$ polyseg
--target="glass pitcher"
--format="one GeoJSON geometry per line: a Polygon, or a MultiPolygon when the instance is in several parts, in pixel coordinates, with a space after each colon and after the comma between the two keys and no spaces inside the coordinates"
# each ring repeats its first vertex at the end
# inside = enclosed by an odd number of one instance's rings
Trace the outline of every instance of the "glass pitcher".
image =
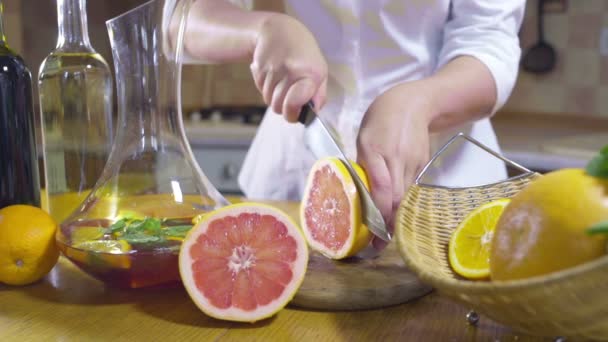
{"type": "Polygon", "coordinates": [[[57,241],[64,254],[84,271],[105,282],[123,287],[137,288],[179,282],[178,257],[181,242],[198,217],[227,204],[226,200],[209,181],[195,160],[185,135],[182,119],[181,96],[181,67],[182,39],[186,24],[186,16],[191,0],[152,0],[107,22],[116,76],[119,119],[115,141],[107,163],[100,178],[88,197],[60,226],[57,236],[57,241]]]}

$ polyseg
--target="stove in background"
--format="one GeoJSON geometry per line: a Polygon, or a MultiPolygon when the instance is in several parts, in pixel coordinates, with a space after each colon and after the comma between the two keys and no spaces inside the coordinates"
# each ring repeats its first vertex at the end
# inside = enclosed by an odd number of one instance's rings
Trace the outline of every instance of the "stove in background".
{"type": "Polygon", "coordinates": [[[215,107],[184,112],[184,127],[195,158],[203,171],[216,188],[224,194],[242,196],[243,193],[238,184],[238,176],[245,157],[265,112],[266,107],[215,107]]]}

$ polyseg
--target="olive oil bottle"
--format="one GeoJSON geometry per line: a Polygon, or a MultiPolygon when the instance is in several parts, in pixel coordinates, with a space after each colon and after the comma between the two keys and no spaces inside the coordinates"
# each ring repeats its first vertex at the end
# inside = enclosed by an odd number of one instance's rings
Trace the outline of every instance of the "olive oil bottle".
{"type": "Polygon", "coordinates": [[[63,221],[80,203],[88,194],[101,174],[111,149],[113,136],[112,111],[112,76],[107,63],[101,55],[96,52],[90,42],[87,27],[86,0],[57,0],[58,28],[58,39],[56,47],[41,64],[38,77],[38,85],[44,142],[45,180],[48,206],[47,210],[57,222],[63,221]]]}
{"type": "Polygon", "coordinates": [[[14,204],[24,204],[40,206],[40,183],[37,157],[34,113],[32,101],[32,86],[31,73],[20,56],[7,45],[2,23],[3,3],[0,1],[0,208],[14,204]]]}

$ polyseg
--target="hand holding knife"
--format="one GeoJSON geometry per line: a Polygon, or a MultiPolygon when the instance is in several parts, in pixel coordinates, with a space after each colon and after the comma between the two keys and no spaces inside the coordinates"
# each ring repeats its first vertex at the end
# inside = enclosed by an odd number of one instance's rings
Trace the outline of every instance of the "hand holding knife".
{"type": "Polygon", "coordinates": [[[298,118],[298,121],[308,127],[316,120],[319,122],[335,149],[336,154],[344,163],[354,181],[361,199],[363,211],[363,221],[374,235],[387,242],[390,242],[391,236],[387,230],[386,224],[379,210],[373,201],[369,192],[355,171],[350,164],[345,154],[341,148],[338,142],[340,140],[336,133],[331,130],[329,125],[327,125],[321,117],[316,114],[312,101],[309,101],[302,109],[298,118]]]}

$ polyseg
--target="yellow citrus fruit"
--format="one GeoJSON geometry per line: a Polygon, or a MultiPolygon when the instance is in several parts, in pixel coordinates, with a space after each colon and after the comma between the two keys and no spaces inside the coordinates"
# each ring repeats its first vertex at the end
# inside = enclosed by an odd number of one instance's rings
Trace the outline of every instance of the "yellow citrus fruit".
{"type": "Polygon", "coordinates": [[[486,203],[477,208],[467,215],[451,235],[448,248],[449,262],[454,271],[458,274],[469,279],[482,279],[487,278],[490,274],[490,263],[489,261],[492,237],[496,225],[505,207],[509,204],[510,200],[505,198],[486,203]]]}
{"type": "MultiPolygon", "coordinates": [[[[332,259],[342,259],[356,254],[366,247],[371,240],[372,235],[366,225],[362,223],[361,200],[353,179],[346,166],[340,159],[333,157],[328,157],[319,160],[314,164],[308,176],[303,198],[300,207],[300,218],[303,231],[309,245],[313,249],[332,259]]],[[[350,163],[369,190],[369,183],[365,172],[355,161],[350,163]]]]}
{"type": "Polygon", "coordinates": [[[50,215],[40,208],[27,205],[13,205],[0,209],[0,282],[12,285],[25,285],[36,282],[45,276],[57,262],[59,255],[59,250],[55,241],[55,236],[57,225],[50,215]]]}
{"type": "Polygon", "coordinates": [[[505,210],[496,227],[492,244],[490,262],[491,280],[509,280],[526,278],[545,274],[575,266],[604,255],[606,250],[606,236],[602,234],[591,236],[585,232],[589,227],[599,222],[608,220],[608,179],[602,179],[590,176],[581,169],[563,169],[546,174],[535,180],[513,197],[511,202],[505,210]]]}

